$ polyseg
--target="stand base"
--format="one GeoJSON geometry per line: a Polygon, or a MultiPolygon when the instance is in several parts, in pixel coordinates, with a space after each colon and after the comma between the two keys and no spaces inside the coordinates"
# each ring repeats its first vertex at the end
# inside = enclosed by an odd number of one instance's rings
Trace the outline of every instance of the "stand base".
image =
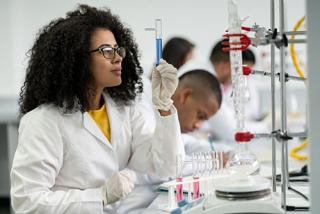
{"type": "Polygon", "coordinates": [[[281,209],[279,196],[275,194],[271,194],[270,196],[264,198],[252,200],[242,200],[238,201],[236,200],[232,201],[215,198],[208,198],[202,202],[204,203],[190,209],[184,211],[183,213],[188,214],[197,214],[201,213],[206,214],[223,214],[227,213],[231,214],[252,213],[277,214],[283,214],[285,210],[281,209]]]}

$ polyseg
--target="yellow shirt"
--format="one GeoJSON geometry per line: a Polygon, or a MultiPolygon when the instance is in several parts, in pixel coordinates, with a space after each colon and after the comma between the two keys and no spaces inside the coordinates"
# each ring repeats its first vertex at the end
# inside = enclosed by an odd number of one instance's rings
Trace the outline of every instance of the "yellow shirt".
{"type": "Polygon", "coordinates": [[[96,110],[89,110],[88,112],[89,114],[94,120],[103,133],[109,141],[111,144],[111,136],[110,125],[108,115],[106,108],[106,107],[105,103],[100,109],[96,110]]]}

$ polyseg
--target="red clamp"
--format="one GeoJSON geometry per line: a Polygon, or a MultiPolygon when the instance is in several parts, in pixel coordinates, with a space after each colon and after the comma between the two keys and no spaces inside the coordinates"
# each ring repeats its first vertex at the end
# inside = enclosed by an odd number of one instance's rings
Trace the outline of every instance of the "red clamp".
{"type": "Polygon", "coordinates": [[[251,140],[253,137],[254,139],[254,134],[253,134],[249,132],[237,132],[235,135],[235,140],[238,142],[247,142],[251,140]]]}
{"type": "MultiPolygon", "coordinates": [[[[238,34],[226,34],[222,36],[229,38],[230,37],[240,37],[240,42],[231,42],[231,43],[228,41],[222,42],[222,45],[225,45],[230,47],[225,47],[224,46],[223,51],[240,50],[242,51],[247,49],[251,42],[250,38],[245,34],[240,33],[238,34]],[[230,45],[237,45],[241,47],[231,48],[230,45]]],[[[241,26],[241,30],[247,31],[251,31],[252,28],[251,27],[247,27],[241,26]]],[[[225,31],[228,32],[228,30],[225,31]]]]}
{"type": "MultiPolygon", "coordinates": [[[[245,31],[249,31],[248,32],[252,30],[252,28],[250,27],[241,26],[241,29],[245,31]]],[[[228,32],[228,29],[225,31],[228,32]]]]}
{"type": "Polygon", "coordinates": [[[221,50],[225,51],[238,50],[239,50],[243,51],[247,49],[251,43],[251,41],[249,37],[245,34],[240,33],[238,34],[226,34],[222,36],[227,37],[240,37],[240,42],[233,42],[225,41],[221,44],[229,47],[225,47],[221,50]],[[237,45],[241,47],[239,47],[231,48],[230,45],[237,45]]]}
{"type": "Polygon", "coordinates": [[[241,29],[249,32],[250,31],[253,29],[250,27],[241,26],[241,29]]]}
{"type": "Polygon", "coordinates": [[[243,75],[248,75],[252,72],[252,68],[248,66],[244,65],[242,66],[243,68],[243,75]]]}

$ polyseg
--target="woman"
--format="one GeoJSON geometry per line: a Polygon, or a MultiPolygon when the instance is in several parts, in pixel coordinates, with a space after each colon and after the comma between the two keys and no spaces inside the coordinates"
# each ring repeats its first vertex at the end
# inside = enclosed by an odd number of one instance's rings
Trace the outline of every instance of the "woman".
{"type": "Polygon", "coordinates": [[[183,150],[176,111],[172,104],[171,97],[177,85],[176,69],[164,61],[153,71],[153,101],[156,111],[148,100],[143,97],[141,77],[142,69],[138,60],[137,46],[133,40],[131,31],[122,24],[119,19],[108,10],[101,10],[81,4],[77,10],[67,13],[66,17],[55,20],[41,30],[32,49],[26,77],[20,96],[20,111],[22,115],[19,128],[19,143],[13,162],[11,174],[11,193],[12,205],[16,213],[108,213],[114,211],[117,201],[130,193],[133,187],[134,177],[130,170],[124,169],[127,167],[165,177],[174,175],[175,156],[183,150]]]}

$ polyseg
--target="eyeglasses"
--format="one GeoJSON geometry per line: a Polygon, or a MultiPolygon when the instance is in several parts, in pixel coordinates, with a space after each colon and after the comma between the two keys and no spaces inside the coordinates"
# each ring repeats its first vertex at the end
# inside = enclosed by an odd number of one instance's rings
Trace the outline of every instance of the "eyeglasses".
{"type": "Polygon", "coordinates": [[[115,57],[115,53],[117,53],[120,57],[125,58],[126,54],[126,51],[124,47],[116,47],[114,48],[108,45],[102,44],[104,45],[102,45],[96,49],[95,50],[91,50],[90,53],[98,51],[105,57],[103,58],[110,59],[114,59],[115,57]]]}

